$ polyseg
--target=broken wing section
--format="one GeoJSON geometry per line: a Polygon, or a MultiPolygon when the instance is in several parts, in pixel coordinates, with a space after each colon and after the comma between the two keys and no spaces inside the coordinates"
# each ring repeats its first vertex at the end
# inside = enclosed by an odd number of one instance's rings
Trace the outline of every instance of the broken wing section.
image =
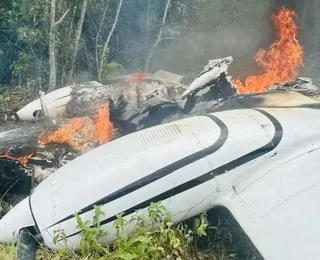
{"type": "Polygon", "coordinates": [[[283,129],[283,137],[281,142],[274,152],[273,156],[261,159],[238,169],[243,173],[229,183],[226,178],[221,177],[217,182],[219,187],[229,188],[230,192],[225,194],[222,200],[222,204],[229,209],[239,223],[265,259],[313,259],[318,253],[318,235],[320,231],[320,176],[319,172],[320,162],[320,124],[319,119],[320,113],[319,109],[292,108],[285,109],[266,109],[281,122],[283,129]]]}
{"type": "Polygon", "coordinates": [[[311,150],[278,166],[268,172],[260,179],[253,183],[244,190],[239,193],[239,203],[233,203],[237,200],[230,201],[229,207],[232,213],[261,253],[267,259],[313,259],[318,253],[318,247],[320,227],[319,221],[320,211],[320,176],[318,170],[320,166],[319,158],[320,154],[320,142],[316,150],[311,150]]]}

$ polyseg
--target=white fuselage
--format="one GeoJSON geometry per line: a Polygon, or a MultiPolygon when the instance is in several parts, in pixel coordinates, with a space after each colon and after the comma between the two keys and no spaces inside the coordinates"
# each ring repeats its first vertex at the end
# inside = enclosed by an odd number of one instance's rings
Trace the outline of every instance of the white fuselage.
{"type": "MultiPolygon", "coordinates": [[[[113,242],[117,235],[113,226],[117,214],[124,212],[127,219],[138,210],[145,214],[150,203],[161,200],[163,204],[172,214],[175,223],[196,215],[217,206],[224,206],[228,208],[265,259],[308,259],[316,253],[318,244],[316,235],[320,228],[318,219],[320,215],[320,192],[319,188],[320,176],[317,170],[320,165],[319,154],[320,140],[320,110],[300,107],[284,107],[279,108],[243,109],[218,112],[202,116],[196,116],[161,125],[130,134],[99,147],[77,158],[61,168],[41,183],[30,197],[30,206],[33,216],[19,226],[27,226],[35,222],[46,245],[53,249],[57,249],[65,245],[52,243],[54,230],[63,229],[66,233],[68,247],[75,248],[79,247],[81,237],[73,213],[78,212],[83,220],[92,220],[94,214],[93,205],[100,205],[105,214],[102,219],[102,227],[109,232],[108,243],[113,242]]],[[[0,222],[0,231],[8,233],[11,229],[17,229],[17,224],[11,222],[10,211],[0,222]]],[[[19,210],[12,209],[15,215],[27,211],[27,206],[20,206],[19,210]]],[[[0,236],[0,241],[7,242],[9,236],[0,236]]],[[[129,233],[134,226],[133,222],[126,229],[129,233]]],[[[27,205],[28,199],[20,203],[27,205]]]]}

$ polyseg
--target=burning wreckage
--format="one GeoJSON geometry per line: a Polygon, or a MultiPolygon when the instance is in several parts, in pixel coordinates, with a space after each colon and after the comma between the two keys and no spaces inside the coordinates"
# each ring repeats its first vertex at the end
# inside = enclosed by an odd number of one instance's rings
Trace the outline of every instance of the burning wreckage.
{"type": "MultiPolygon", "coordinates": [[[[34,181],[38,183],[48,176],[55,170],[81,154],[114,139],[143,129],[179,119],[190,115],[208,106],[217,104],[221,98],[233,96],[236,91],[227,76],[227,69],[232,61],[232,56],[222,59],[212,60],[201,74],[188,86],[181,83],[182,77],[168,72],[162,71],[152,74],[137,73],[133,75],[110,80],[105,86],[97,82],[86,82],[65,87],[49,93],[30,103],[17,112],[17,117],[25,123],[19,128],[3,132],[0,137],[0,142],[3,162],[9,158],[24,163],[25,167],[21,166],[13,175],[9,165],[1,177],[0,188],[11,187],[10,192],[20,192],[26,190],[30,190],[30,186],[22,189],[21,185],[31,184],[30,179],[34,175],[34,181]]],[[[12,160],[7,162],[13,164],[12,160]]]]}
{"type": "MultiPolygon", "coordinates": [[[[110,80],[104,85],[94,81],[66,87],[42,96],[17,112],[17,116],[23,121],[38,121],[0,134],[0,143],[4,153],[2,157],[1,185],[9,186],[11,194],[31,190],[31,179],[38,185],[0,220],[0,243],[11,243],[17,234],[31,251],[38,240],[53,249],[65,247],[64,243],[53,244],[53,232],[58,229],[66,230],[68,248],[79,248],[81,238],[73,213],[78,212],[84,221],[93,219],[94,205],[100,205],[106,215],[101,221],[102,228],[109,232],[106,243],[112,243],[116,235],[113,225],[118,213],[124,212],[124,217],[129,217],[138,210],[147,216],[147,208],[151,202],[160,201],[171,211],[175,223],[184,220],[218,206],[226,207],[232,214],[263,257],[267,259],[310,259],[317,254],[320,209],[318,205],[320,177],[316,170],[319,166],[320,146],[319,136],[320,124],[320,90],[309,79],[296,77],[302,53],[295,35],[286,24],[286,30],[282,30],[277,17],[287,10],[283,9],[275,18],[276,26],[282,34],[277,43],[268,52],[261,50],[255,61],[262,63],[265,70],[264,75],[247,77],[245,86],[239,81],[228,76],[228,68],[232,62],[232,57],[209,61],[197,78],[188,86],[182,83],[182,77],[162,71],[152,74],[139,73],[110,80]],[[291,50],[288,57],[279,57],[276,49],[284,45],[291,50]],[[264,60],[263,55],[269,55],[273,58],[264,60]],[[25,231],[33,235],[28,238],[25,231]]],[[[130,233],[134,226],[134,221],[125,230],[130,233]]]]}
{"type": "MultiPolygon", "coordinates": [[[[52,243],[53,232],[58,228],[66,229],[69,248],[79,247],[80,237],[73,214],[77,210],[86,221],[92,218],[94,205],[101,205],[107,214],[101,226],[110,232],[106,242],[111,243],[116,235],[113,226],[116,214],[124,211],[127,218],[138,209],[145,211],[150,202],[161,200],[172,213],[175,222],[189,218],[220,204],[228,208],[264,257],[274,259],[285,256],[299,256],[296,250],[282,250],[288,241],[293,245],[301,245],[304,236],[315,237],[314,228],[320,229],[316,221],[319,211],[311,202],[316,202],[319,178],[315,171],[318,166],[319,146],[318,134],[320,129],[319,90],[309,79],[297,78],[290,82],[271,86],[266,93],[240,95],[226,72],[233,58],[212,60],[188,87],[178,81],[162,80],[151,74],[132,81],[132,77],[115,79],[106,85],[92,82],[66,87],[42,96],[16,113],[24,121],[39,121],[34,124],[2,133],[0,142],[5,149],[11,148],[12,153],[27,150],[36,155],[18,158],[15,163],[10,156],[4,156],[1,184],[16,181],[9,192],[24,192],[30,189],[32,173],[39,184],[30,195],[24,199],[0,220],[0,242],[12,242],[12,233],[26,228],[53,250],[65,245],[52,243]],[[312,232],[304,227],[306,220],[314,226],[312,232]],[[58,127],[55,131],[43,130],[44,125],[49,128],[58,127]],[[10,180],[19,172],[21,180],[10,180]],[[302,236],[293,236],[293,232],[298,232],[302,236]],[[71,156],[71,161],[65,162],[67,156],[71,156]],[[116,125],[119,133],[114,134],[116,125]],[[289,214],[297,216],[292,219],[289,214]]],[[[312,255],[316,247],[309,241],[302,253],[312,255]]]]}

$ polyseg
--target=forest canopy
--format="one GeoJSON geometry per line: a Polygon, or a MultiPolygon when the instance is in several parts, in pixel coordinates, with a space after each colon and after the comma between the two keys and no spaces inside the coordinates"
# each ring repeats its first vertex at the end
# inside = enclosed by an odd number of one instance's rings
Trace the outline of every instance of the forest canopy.
{"type": "MultiPolygon", "coordinates": [[[[232,55],[235,61],[231,70],[236,75],[248,75],[254,70],[253,59],[256,51],[269,45],[274,35],[270,23],[270,15],[281,2],[297,9],[300,28],[310,28],[300,32],[307,56],[318,52],[319,40],[315,34],[318,21],[310,10],[315,10],[316,1],[307,1],[308,5],[297,1],[245,0],[240,1],[230,0],[161,0],[155,1],[147,0],[4,0],[0,6],[0,83],[12,85],[30,85],[46,91],[55,89],[72,81],[95,80],[103,81],[114,72],[145,71],[163,69],[193,77],[209,59],[232,55]],[[314,23],[310,27],[310,18],[314,23]]],[[[305,68],[310,74],[314,72],[317,61],[308,59],[305,68]]]]}

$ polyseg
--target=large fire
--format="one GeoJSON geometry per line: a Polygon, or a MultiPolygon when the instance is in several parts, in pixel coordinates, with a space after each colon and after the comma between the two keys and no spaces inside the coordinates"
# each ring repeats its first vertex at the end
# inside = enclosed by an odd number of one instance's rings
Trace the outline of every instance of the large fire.
{"type": "Polygon", "coordinates": [[[296,13],[288,8],[282,7],[280,11],[274,15],[273,20],[277,33],[277,39],[269,48],[269,50],[261,49],[256,53],[255,58],[256,63],[263,68],[264,72],[262,75],[254,75],[247,77],[244,84],[238,79],[233,80],[233,83],[237,88],[240,94],[261,92],[265,92],[270,85],[282,82],[287,82],[293,79],[297,76],[299,70],[303,63],[303,49],[298,39],[297,35],[298,28],[294,20],[296,13]]]}
{"type": "Polygon", "coordinates": [[[38,138],[38,144],[60,143],[67,144],[73,149],[82,151],[86,147],[88,143],[95,141],[100,145],[107,143],[111,139],[114,132],[114,128],[109,116],[109,104],[103,104],[98,106],[98,114],[95,119],[88,117],[76,118],[72,120],[67,124],[60,127],[54,132],[50,131],[43,131],[38,138]]]}

